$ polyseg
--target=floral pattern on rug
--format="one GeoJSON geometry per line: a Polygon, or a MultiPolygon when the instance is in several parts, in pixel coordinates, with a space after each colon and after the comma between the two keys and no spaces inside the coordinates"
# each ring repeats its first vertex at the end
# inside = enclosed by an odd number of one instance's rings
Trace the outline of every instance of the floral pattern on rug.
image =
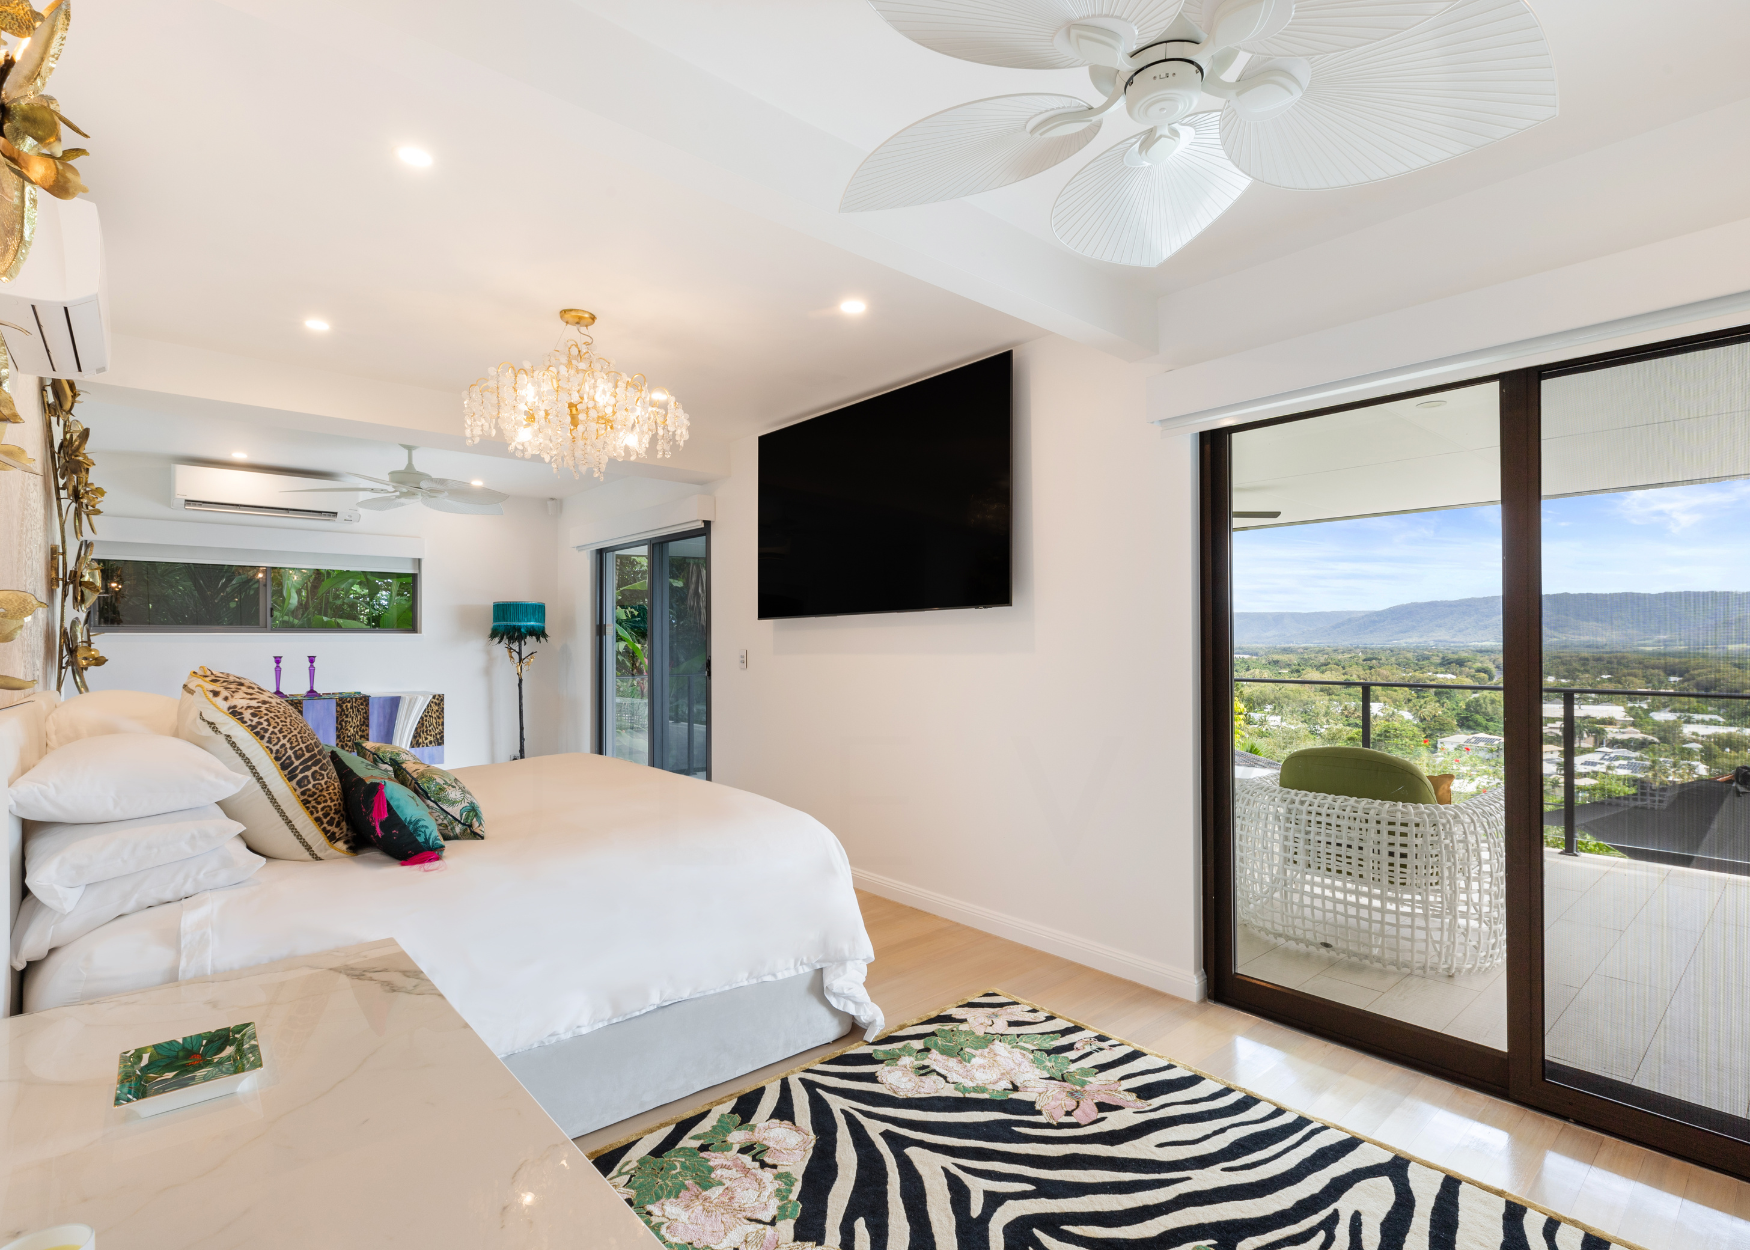
{"type": "Polygon", "coordinates": [[[659,1156],[647,1154],[616,1169],[607,1177],[618,1194],[629,1203],[665,1247],[708,1247],[712,1250],[774,1250],[781,1245],[803,1250],[817,1243],[792,1241],[781,1226],[795,1220],[802,1210],[792,1196],[815,1136],[786,1121],[774,1119],[744,1125],[738,1115],[724,1112],[704,1131],[687,1138],[702,1145],[674,1147],[659,1156]]]}
{"type": "Polygon", "coordinates": [[[1611,1250],[1613,1243],[1594,1233],[993,990],[598,1153],[591,1160],[664,1247],[674,1250],[1337,1250],[1611,1250]]]}
{"type": "Polygon", "coordinates": [[[917,1047],[909,1041],[896,1048],[872,1050],[884,1065],[875,1076],[888,1091],[903,1098],[947,1096],[950,1092],[967,1097],[1006,1099],[1013,1094],[1033,1098],[1038,1112],[1054,1125],[1067,1117],[1087,1126],[1099,1118],[1101,1104],[1141,1111],[1149,1104],[1125,1092],[1118,1080],[1103,1080],[1097,1067],[1071,1066],[1086,1047],[1081,1043],[1072,1044],[1070,1054],[1051,1053],[1063,1040],[1055,1033],[1017,1033],[1007,1042],[996,1035],[1007,1028],[1009,1017],[1038,1021],[1046,1018],[1043,1013],[953,1010],[946,1014],[967,1020],[965,1027],[941,1026],[917,1047]]]}

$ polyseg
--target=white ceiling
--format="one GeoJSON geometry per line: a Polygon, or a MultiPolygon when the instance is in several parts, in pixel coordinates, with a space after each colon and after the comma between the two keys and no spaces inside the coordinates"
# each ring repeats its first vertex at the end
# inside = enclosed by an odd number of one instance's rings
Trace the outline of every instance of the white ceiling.
{"type": "MultiPolygon", "coordinates": [[[[162,414],[88,394],[78,405],[77,416],[90,428],[99,466],[118,453],[164,463],[204,464],[237,469],[323,474],[338,477],[352,472],[379,478],[405,466],[406,454],[401,445],[379,439],[328,432],[316,432],[243,419],[233,415],[198,412],[186,413],[167,423],[162,414]]],[[[511,495],[536,498],[563,498],[597,484],[594,478],[575,479],[566,471],[556,475],[544,462],[425,445],[415,455],[415,466],[433,476],[475,481],[511,495]]],[[[101,466],[96,474],[101,485],[104,476],[101,466]]]]}
{"type": "MultiPolygon", "coordinates": [[[[1447,288],[1479,253],[1474,236],[1449,255],[1426,233],[1366,273],[1367,238],[1447,210],[1486,237],[1515,235],[1519,180],[1544,177],[1536,227],[1549,235],[1625,212],[1591,183],[1563,189],[1553,167],[1750,96],[1740,56],[1750,44],[1750,5],[1740,0],[1534,0],[1559,68],[1562,116],[1494,147],[1384,184],[1327,193],[1250,188],[1232,212],[1157,271],[1136,271],[1085,260],[1055,242],[1046,223],[1052,198],[1081,162],[965,203],[842,217],[835,210],[845,180],[870,148],[910,121],[966,99],[1037,89],[1089,94],[1081,72],[1008,70],[956,61],[909,43],[860,0],[504,0],[486,7],[442,0],[175,0],[81,0],[54,93],[92,138],[83,171],[104,217],[118,363],[93,396],[112,407],[111,428],[185,416],[192,441],[229,440],[263,426],[289,431],[281,455],[325,461],[322,439],[351,436],[386,456],[401,437],[461,456],[459,392],[491,363],[537,357],[553,343],[559,306],[591,307],[606,355],[676,391],[693,415],[695,440],[675,464],[696,478],[724,472],[726,443],[1052,330],[1161,367],[1157,299],[1194,287],[1232,285],[1238,325],[1275,266],[1301,265],[1298,291],[1341,288],[1347,317],[1373,281],[1414,290],[1422,265],[1447,288]],[[411,142],[435,154],[429,171],[400,164],[392,151],[411,142]],[[870,304],[858,320],[833,311],[849,296],[870,304]],[[310,315],[333,324],[326,336],[302,329],[310,315]]],[[[1634,230],[1676,232],[1696,197],[1636,189],[1634,230]]],[[[582,486],[508,459],[497,453],[514,493],[566,494],[582,486]]],[[[1743,150],[1685,153],[1689,167],[1744,166],[1743,150]]],[[[1274,310],[1272,335],[1321,301],[1296,295],[1294,311],[1274,310]]],[[[1088,150],[1096,154],[1135,128],[1120,118],[1088,150]]]]}
{"type": "MultiPolygon", "coordinates": [[[[1701,112],[1750,95],[1742,58],[1750,45],[1750,4],[1735,0],[1549,0],[1530,0],[1551,47],[1558,73],[1561,116],[1514,138],[1423,171],[1369,186],[1324,192],[1290,191],[1254,184],[1221,220],[1156,271],[1107,270],[1164,292],[1191,286],[1701,112]]],[[[747,92],[867,150],[909,123],[966,100],[1027,91],[1059,91],[1095,100],[1084,70],[1012,70],[956,60],[916,45],[888,27],[867,0],[763,0],[727,5],[719,0],[573,0],[747,92]]],[[[975,197],[980,207],[1053,243],[1048,212],[1061,186],[1093,156],[1141,129],[1120,111],[1082,156],[1029,181],[975,197]]]]}

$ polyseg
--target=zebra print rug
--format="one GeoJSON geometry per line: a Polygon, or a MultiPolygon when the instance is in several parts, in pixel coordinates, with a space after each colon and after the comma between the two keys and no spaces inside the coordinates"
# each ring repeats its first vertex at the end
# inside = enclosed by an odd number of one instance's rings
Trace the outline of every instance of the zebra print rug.
{"type": "Polygon", "coordinates": [[[596,1154],[592,1161],[665,1246],[721,1250],[950,1250],[1066,1250],[1083,1247],[1194,1250],[1605,1250],[1620,1243],[1212,1079],[994,990],[596,1154]]]}

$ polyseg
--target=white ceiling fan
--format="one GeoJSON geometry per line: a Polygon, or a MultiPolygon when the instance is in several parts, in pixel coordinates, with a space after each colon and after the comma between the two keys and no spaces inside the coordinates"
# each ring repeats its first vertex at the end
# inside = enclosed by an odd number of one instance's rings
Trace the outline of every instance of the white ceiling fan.
{"type": "Polygon", "coordinates": [[[408,454],[406,467],[389,472],[387,480],[356,473],[349,475],[380,488],[338,486],[326,488],[307,488],[282,493],[367,493],[370,497],[358,499],[357,506],[362,509],[385,511],[418,502],[437,511],[476,515],[503,515],[502,504],[507,494],[452,479],[432,477],[414,467],[413,460],[416,445],[401,444],[408,454]]]}
{"type": "Polygon", "coordinates": [[[1295,189],[1338,188],[1382,180],[1482,147],[1557,115],[1554,66],[1537,20],[1522,0],[869,0],[889,25],[921,45],[961,59],[1008,67],[1046,69],[1086,66],[1100,103],[1047,93],[1002,96],[953,107],[904,128],[868,155],[845,189],[840,212],[897,208],[958,198],[1017,182],[1062,163],[1093,142],[1104,117],[1122,106],[1145,130],[1102,152],[1064,185],[1051,210],[1054,233],[1070,248],[1096,259],[1141,267],[1157,266],[1226,211],[1251,181],[1295,189]]]}

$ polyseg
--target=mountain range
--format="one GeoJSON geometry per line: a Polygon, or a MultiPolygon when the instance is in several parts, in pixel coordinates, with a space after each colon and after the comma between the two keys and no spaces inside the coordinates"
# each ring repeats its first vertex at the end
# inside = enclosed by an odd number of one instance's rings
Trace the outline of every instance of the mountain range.
{"type": "MultiPolygon", "coordinates": [[[[1543,596],[1545,645],[1604,650],[1646,648],[1693,650],[1750,643],[1750,592],[1714,592],[1555,594],[1543,596]]],[[[1404,603],[1376,611],[1235,612],[1235,646],[1304,645],[1500,645],[1503,637],[1500,596],[1404,603]]]]}

